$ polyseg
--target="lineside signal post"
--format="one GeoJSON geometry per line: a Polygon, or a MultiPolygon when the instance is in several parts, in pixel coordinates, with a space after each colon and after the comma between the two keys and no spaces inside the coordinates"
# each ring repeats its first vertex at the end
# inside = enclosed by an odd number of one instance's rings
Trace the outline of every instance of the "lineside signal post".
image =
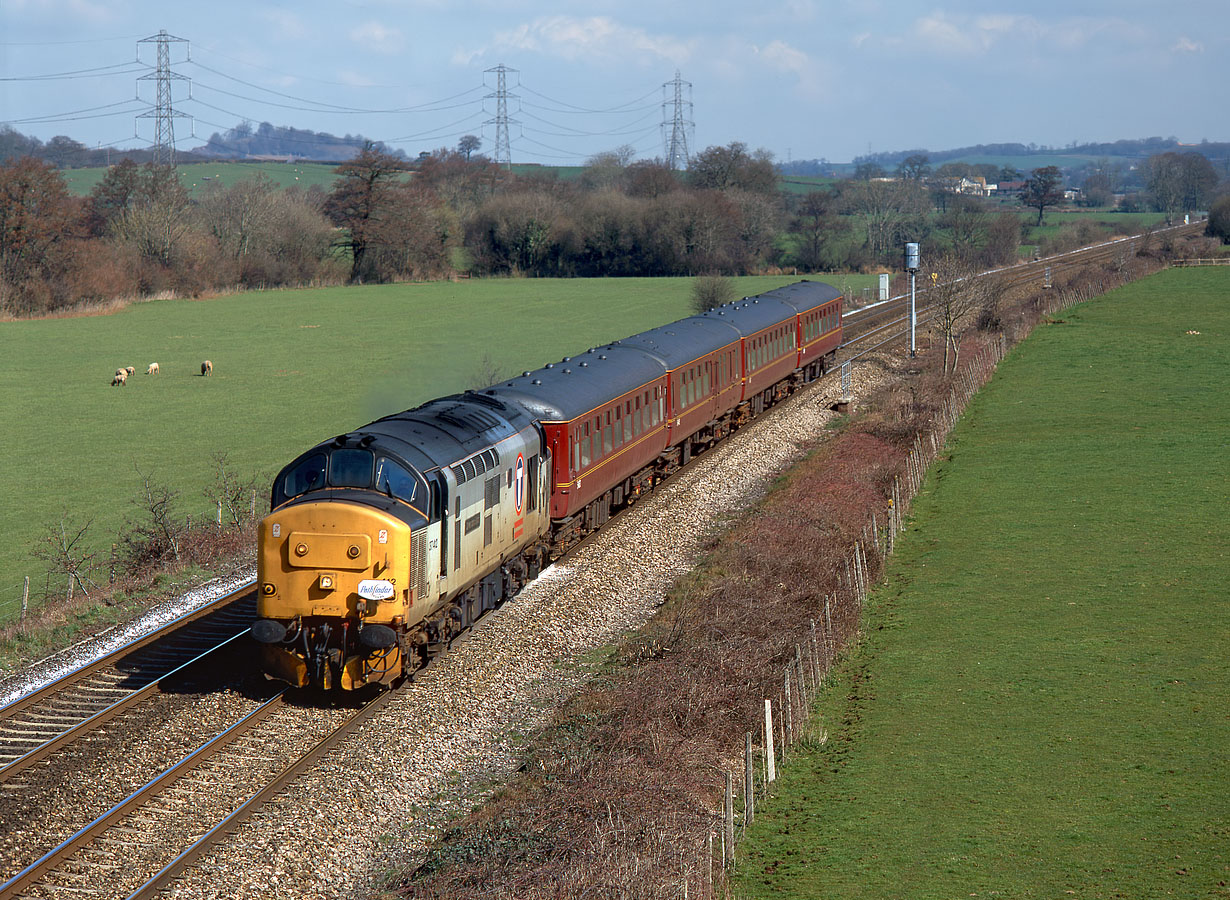
{"type": "Polygon", "coordinates": [[[920,245],[916,242],[910,242],[905,244],[905,266],[910,276],[910,358],[916,358],[916,342],[915,338],[916,322],[915,281],[917,272],[920,267],[920,245]]]}

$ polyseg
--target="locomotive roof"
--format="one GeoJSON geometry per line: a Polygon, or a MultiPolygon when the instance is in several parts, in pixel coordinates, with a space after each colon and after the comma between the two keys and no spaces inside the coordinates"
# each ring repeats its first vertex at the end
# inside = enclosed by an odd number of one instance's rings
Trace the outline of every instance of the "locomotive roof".
{"type": "Polygon", "coordinates": [[[661,358],[638,347],[627,346],[625,341],[589,349],[576,357],[566,357],[558,363],[550,363],[539,369],[482,390],[482,394],[522,406],[537,419],[548,421],[569,421],[663,376],[667,366],[661,358]]]}
{"type": "Polygon", "coordinates": [[[531,424],[525,409],[473,392],[432,400],[419,407],[385,417],[315,448],[326,449],[329,444],[353,445],[370,436],[367,446],[374,450],[383,450],[401,458],[423,473],[448,466],[515,434],[531,424]]]}

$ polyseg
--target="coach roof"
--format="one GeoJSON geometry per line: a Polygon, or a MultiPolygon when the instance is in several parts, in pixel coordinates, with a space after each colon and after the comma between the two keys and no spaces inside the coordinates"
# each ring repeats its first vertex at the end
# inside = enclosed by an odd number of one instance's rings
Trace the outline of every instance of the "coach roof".
{"type": "Polygon", "coordinates": [[[663,377],[667,367],[661,358],[640,348],[617,342],[592,349],[575,357],[568,357],[537,370],[482,390],[481,394],[506,402],[519,404],[535,418],[545,421],[570,421],[663,377]]]}

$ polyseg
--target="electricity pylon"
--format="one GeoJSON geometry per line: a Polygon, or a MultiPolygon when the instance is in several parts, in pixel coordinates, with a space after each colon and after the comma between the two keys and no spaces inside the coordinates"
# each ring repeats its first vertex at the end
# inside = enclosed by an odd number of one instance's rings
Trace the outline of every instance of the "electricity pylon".
{"type": "Polygon", "coordinates": [[[188,81],[186,77],[173,72],[170,67],[170,56],[169,43],[174,42],[188,43],[183,39],[168,34],[167,30],[160,30],[158,35],[142,39],[138,43],[157,43],[157,63],[155,73],[139,77],[138,81],[156,81],[156,102],[154,108],[137,116],[138,119],[155,118],[155,133],[153,151],[153,163],[161,165],[175,166],[174,128],[173,123],[175,118],[192,118],[186,114],[175,111],[172,104],[172,80],[188,81]]]}
{"type": "Polygon", "coordinates": [[[673,81],[663,84],[664,94],[673,88],[673,99],[663,100],[664,120],[662,124],[667,165],[670,169],[687,169],[689,159],[688,141],[687,134],[689,129],[694,129],[694,122],[685,116],[685,107],[689,116],[692,111],[691,92],[692,84],[682,80],[678,69],[673,81]],[[668,105],[672,110],[669,123],[665,115],[668,105]],[[683,99],[685,85],[689,99],[683,99]]]}

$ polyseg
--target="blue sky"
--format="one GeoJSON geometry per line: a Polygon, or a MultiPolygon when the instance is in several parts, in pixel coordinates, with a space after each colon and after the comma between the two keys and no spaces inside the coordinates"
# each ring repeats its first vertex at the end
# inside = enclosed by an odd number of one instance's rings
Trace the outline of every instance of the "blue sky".
{"type": "Polygon", "coordinates": [[[520,0],[306,0],[293,4],[224,0],[191,4],[126,0],[3,0],[0,9],[0,122],[44,139],[64,133],[91,146],[139,146],[153,139],[154,121],[135,117],[155,103],[155,82],[137,80],[154,67],[156,44],[138,42],[163,30],[187,41],[171,45],[174,109],[192,116],[175,120],[176,147],[187,149],[243,120],[380,139],[411,154],[455,144],[462,134],[480,134],[486,152],[496,145],[496,75],[484,70],[507,65],[512,160],[577,165],[594,154],[629,144],[641,159],[664,156],[663,120],[673,112],[671,82],[677,70],[685,81],[690,150],[737,141],[771,151],[778,160],[824,158],[841,163],[868,152],[1016,141],[1054,146],[1157,135],[1192,142],[1230,139],[1230,20],[1225,1],[1030,0],[1029,4],[951,0],[934,5],[896,0],[768,0],[732,3],[666,2],[555,3],[520,0]]]}

